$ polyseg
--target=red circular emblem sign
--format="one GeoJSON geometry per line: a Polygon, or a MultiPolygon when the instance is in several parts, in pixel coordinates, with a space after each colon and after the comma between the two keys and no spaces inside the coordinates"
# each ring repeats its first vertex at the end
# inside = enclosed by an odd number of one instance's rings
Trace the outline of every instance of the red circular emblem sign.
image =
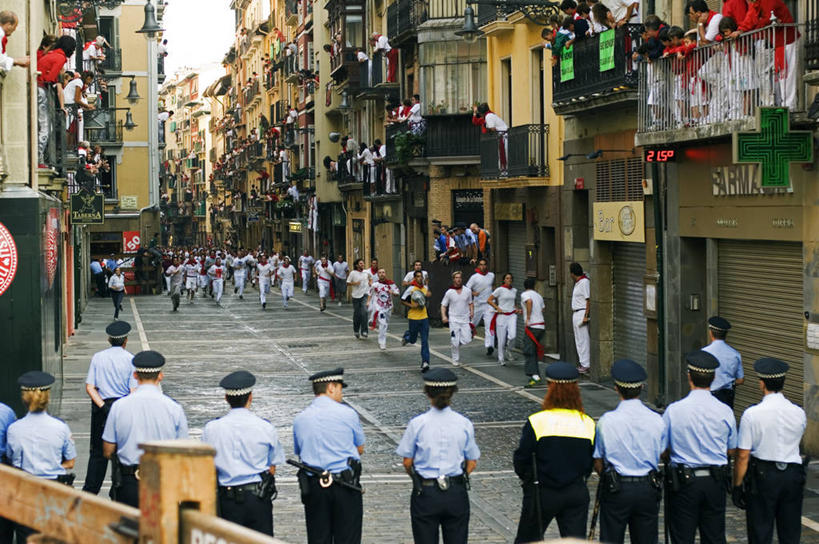
{"type": "Polygon", "coordinates": [[[59,211],[55,208],[50,208],[48,214],[44,228],[45,251],[44,252],[47,278],[49,290],[53,286],[58,264],[58,260],[59,250],[58,246],[59,228],[59,211]]]}
{"type": "Polygon", "coordinates": [[[4,293],[11,284],[15,276],[17,270],[18,256],[16,245],[11,234],[4,225],[0,222],[0,296],[4,293]]]}

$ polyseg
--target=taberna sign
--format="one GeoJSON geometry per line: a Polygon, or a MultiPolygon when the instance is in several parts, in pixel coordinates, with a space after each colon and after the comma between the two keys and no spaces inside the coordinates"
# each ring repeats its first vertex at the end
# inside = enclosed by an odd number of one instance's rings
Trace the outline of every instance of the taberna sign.
{"type": "Polygon", "coordinates": [[[635,242],[645,243],[644,205],[643,201],[629,201],[625,202],[594,202],[593,207],[593,228],[595,240],[635,242]]]}
{"type": "Polygon", "coordinates": [[[71,195],[70,201],[71,224],[102,224],[104,221],[104,196],[100,193],[90,193],[83,191],[71,195]]]}

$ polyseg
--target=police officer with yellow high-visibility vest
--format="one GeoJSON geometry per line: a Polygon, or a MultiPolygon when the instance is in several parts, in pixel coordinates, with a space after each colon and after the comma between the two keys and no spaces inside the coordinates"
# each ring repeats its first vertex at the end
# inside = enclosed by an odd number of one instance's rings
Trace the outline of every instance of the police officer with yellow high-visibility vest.
{"type": "Polygon", "coordinates": [[[515,471],[523,481],[523,505],[515,543],[540,541],[551,520],[556,518],[561,537],[584,538],[590,500],[586,480],[592,471],[595,433],[595,421],[584,413],[578,382],[579,372],[574,365],[564,362],[555,362],[546,368],[548,389],[542,404],[542,410],[530,416],[524,425],[519,445],[513,457],[515,471]]]}

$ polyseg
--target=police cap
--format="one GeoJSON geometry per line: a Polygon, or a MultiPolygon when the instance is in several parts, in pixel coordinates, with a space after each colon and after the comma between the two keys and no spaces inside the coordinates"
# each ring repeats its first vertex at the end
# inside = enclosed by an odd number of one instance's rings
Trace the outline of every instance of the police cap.
{"type": "Polygon", "coordinates": [[[687,353],[685,357],[688,369],[692,371],[703,373],[714,373],[719,365],[719,362],[712,354],[702,350],[698,350],[687,353]]]}
{"type": "Polygon", "coordinates": [[[708,324],[709,328],[719,331],[727,331],[732,327],[729,321],[719,316],[714,316],[708,319],[708,324]]]}
{"type": "Polygon", "coordinates": [[[137,353],[134,357],[132,362],[136,372],[144,374],[153,373],[159,373],[165,364],[165,359],[163,355],[158,352],[150,350],[152,351],[144,351],[137,353]]]}
{"type": "Polygon", "coordinates": [[[555,383],[570,383],[577,382],[579,375],[577,368],[572,364],[565,362],[555,362],[547,366],[545,372],[547,379],[547,381],[555,383]]]}
{"type": "Polygon", "coordinates": [[[789,365],[785,362],[775,358],[765,357],[757,360],[754,364],[754,369],[759,377],[762,379],[772,379],[785,377],[786,374],[789,369],[789,365]]]}
{"type": "Polygon", "coordinates": [[[455,387],[457,380],[457,376],[450,369],[444,368],[431,368],[424,374],[423,381],[426,386],[435,387],[455,387]]]}
{"type": "Polygon", "coordinates": [[[249,372],[244,370],[240,370],[232,373],[224,377],[219,384],[225,390],[225,394],[229,396],[241,396],[250,393],[256,382],[255,376],[249,372]]]}
{"type": "Polygon", "coordinates": [[[40,371],[29,371],[18,377],[18,384],[23,391],[36,391],[49,390],[55,381],[54,376],[48,373],[40,371]]]}
{"type": "Polygon", "coordinates": [[[633,388],[640,387],[647,377],[647,373],[643,367],[634,361],[629,359],[621,359],[614,362],[612,366],[611,374],[616,385],[626,388],[633,388]]]}
{"type": "Polygon", "coordinates": [[[312,375],[308,379],[314,383],[328,383],[332,382],[341,383],[343,387],[347,387],[343,380],[344,369],[340,367],[335,369],[318,372],[312,375]]]}
{"type": "Polygon", "coordinates": [[[131,329],[130,324],[124,321],[115,321],[106,327],[105,331],[109,338],[114,339],[119,339],[127,337],[131,329]]]}

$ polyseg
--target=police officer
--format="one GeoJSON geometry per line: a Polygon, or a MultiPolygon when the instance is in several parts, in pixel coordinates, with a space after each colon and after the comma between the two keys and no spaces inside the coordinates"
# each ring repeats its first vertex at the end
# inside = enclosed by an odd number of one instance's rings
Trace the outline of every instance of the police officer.
{"type": "Polygon", "coordinates": [[[225,391],[225,399],[232,409],[224,417],[212,420],[205,425],[202,440],[216,448],[215,462],[219,483],[218,496],[220,517],[273,537],[273,520],[271,504],[275,490],[274,477],[277,465],[284,463],[284,454],[275,429],[271,423],[252,413],[249,409],[253,399],[252,389],[257,379],[248,371],[236,371],[224,377],[219,384],[225,391]]]}
{"type": "Polygon", "coordinates": [[[626,526],[629,528],[630,542],[637,544],[655,544],[658,539],[658,518],[660,501],[662,496],[662,481],[658,471],[660,456],[668,446],[666,428],[661,416],[648,408],[640,401],[640,394],[647,376],[646,371],[633,360],[623,359],[613,363],[611,374],[621,400],[616,409],[604,414],[598,421],[594,455],[596,470],[601,476],[602,493],[600,503],[600,536],[603,543],[624,543],[626,526]]]}
{"type": "Polygon", "coordinates": [[[708,320],[708,326],[709,344],[703,350],[713,355],[719,362],[711,388],[712,394],[721,401],[734,409],[735,388],[744,382],[744,373],[740,353],[725,342],[728,332],[732,325],[725,319],[716,315],[708,320]]]}
{"type": "Polygon", "coordinates": [[[109,461],[104,457],[102,447],[102,434],[110,408],[113,402],[129,394],[136,386],[136,381],[133,376],[132,354],[125,349],[131,327],[126,321],[115,321],[105,328],[110,347],[97,353],[92,357],[86,381],[86,391],[92,402],[90,446],[88,465],[83,491],[98,494],[104,480],[109,461]]]}
{"type": "Polygon", "coordinates": [[[410,421],[395,453],[403,457],[403,466],[413,479],[413,491],[411,501],[411,519],[414,542],[418,544],[438,544],[439,526],[446,544],[467,543],[470,511],[468,492],[468,476],[475,468],[480,452],[475,440],[473,424],[465,417],[450,408],[452,397],[457,390],[457,377],[451,370],[444,368],[434,368],[424,374],[424,390],[432,407],[426,412],[417,416],[410,421]]]}
{"type": "Polygon", "coordinates": [[[336,544],[352,544],[361,542],[363,506],[361,491],[350,488],[359,485],[360,471],[360,456],[364,450],[365,437],[357,412],[342,403],[342,390],[346,385],[343,379],[343,367],[332,370],[319,372],[310,376],[315,397],[312,403],[295,418],[293,428],[295,453],[304,465],[312,467],[312,471],[299,470],[299,480],[305,511],[308,543],[313,544],[332,542],[336,544]],[[322,480],[315,474],[327,471],[329,477],[322,480]],[[340,480],[350,485],[341,485],[340,480]]]}
{"type": "MultiPolygon", "coordinates": [[[[16,416],[13,410],[5,404],[0,403],[0,463],[5,464],[9,464],[6,455],[7,431],[9,426],[16,421],[16,416]]],[[[10,543],[13,539],[14,523],[4,518],[0,518],[0,543],[10,543]]]]}
{"type": "Polygon", "coordinates": [[[755,362],[754,368],[760,380],[759,386],[764,396],[759,404],[749,407],[742,416],[740,424],[737,456],[734,478],[734,503],[741,508],[747,508],[746,516],[749,544],[767,544],[773,541],[774,525],[777,529],[778,542],[782,544],[795,544],[800,542],[803,489],[806,477],[799,451],[799,444],[806,427],[806,416],[804,410],[785,398],[782,392],[789,365],[785,362],[772,358],[762,358],[755,362]]]}
{"type": "MultiPolygon", "coordinates": [[[[46,412],[50,398],[50,389],[56,378],[50,374],[39,371],[28,371],[17,380],[22,393],[22,400],[28,410],[27,415],[9,426],[7,432],[6,454],[13,466],[40,478],[54,480],[71,485],[75,476],[66,472],[74,467],[77,452],[68,425],[46,412]]],[[[16,529],[17,542],[26,542],[27,537],[35,532],[31,529],[18,525],[16,529]]]]}
{"type": "Polygon", "coordinates": [[[519,445],[513,456],[515,472],[523,481],[523,504],[515,543],[540,541],[546,528],[556,517],[561,537],[584,538],[589,504],[590,500],[586,480],[592,471],[595,430],[595,421],[584,413],[578,384],[579,372],[574,365],[564,362],[556,362],[549,365],[546,370],[548,389],[542,404],[542,410],[530,416],[524,425],[519,445]]]}
{"type": "Polygon", "coordinates": [[[698,527],[701,542],[725,542],[725,506],[726,489],[730,485],[729,456],[733,455],[737,442],[735,418],[731,409],[712,395],[709,390],[720,362],[711,354],[700,349],[686,355],[689,386],[691,390],[686,397],[669,405],[663,416],[668,429],[670,461],[671,465],[667,471],[669,510],[674,513],[668,520],[672,542],[693,542],[698,527]]]}
{"type": "Polygon", "coordinates": [[[139,508],[138,472],[140,458],[143,452],[138,446],[142,443],[157,440],[179,439],[188,437],[188,425],[182,407],[172,399],[162,394],[158,385],[164,377],[162,369],[165,364],[165,357],[155,351],[143,351],[136,354],[133,359],[134,373],[138,386],[134,392],[112,404],[102,435],[104,456],[110,459],[116,459],[112,473],[112,484],[111,495],[115,501],[139,508]]]}

